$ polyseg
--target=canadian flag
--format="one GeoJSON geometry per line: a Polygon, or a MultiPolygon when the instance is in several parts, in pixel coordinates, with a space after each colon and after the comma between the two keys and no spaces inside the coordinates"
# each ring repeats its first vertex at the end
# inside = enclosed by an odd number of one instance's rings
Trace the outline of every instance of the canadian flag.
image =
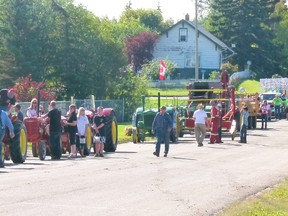
{"type": "Polygon", "coordinates": [[[164,80],[165,78],[166,66],[164,60],[161,60],[160,63],[160,78],[159,76],[160,80],[164,80]]]}

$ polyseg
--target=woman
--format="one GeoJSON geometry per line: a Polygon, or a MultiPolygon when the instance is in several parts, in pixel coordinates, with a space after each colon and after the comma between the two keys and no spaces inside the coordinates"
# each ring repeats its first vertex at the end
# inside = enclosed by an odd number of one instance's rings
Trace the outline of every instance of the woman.
{"type": "Polygon", "coordinates": [[[86,130],[89,124],[89,122],[87,116],[85,114],[85,109],[82,107],[80,107],[78,112],[77,119],[77,128],[78,132],[77,137],[77,142],[79,143],[80,151],[81,156],[84,157],[84,147],[86,143],[86,139],[85,134],[86,136],[86,130]]]}
{"type": "Polygon", "coordinates": [[[27,110],[26,112],[26,116],[29,117],[36,117],[38,116],[37,111],[37,104],[38,102],[36,98],[33,98],[30,103],[30,105],[27,110]]]}
{"type": "Polygon", "coordinates": [[[67,120],[66,124],[68,127],[68,132],[70,144],[71,150],[71,154],[67,157],[70,158],[76,158],[77,156],[76,142],[77,124],[76,106],[73,104],[72,103],[69,107],[68,119],[67,120]]]}
{"type": "Polygon", "coordinates": [[[261,113],[262,125],[261,129],[262,129],[264,128],[264,124],[265,122],[265,129],[267,129],[267,128],[268,112],[269,108],[267,104],[267,102],[265,99],[261,105],[261,113]]]}

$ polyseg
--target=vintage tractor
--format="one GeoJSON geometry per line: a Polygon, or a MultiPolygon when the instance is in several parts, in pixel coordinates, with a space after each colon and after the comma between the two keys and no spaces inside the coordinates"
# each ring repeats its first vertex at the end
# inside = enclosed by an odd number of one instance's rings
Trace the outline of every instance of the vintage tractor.
{"type": "MultiPolygon", "coordinates": [[[[142,107],[136,109],[135,113],[133,114],[132,123],[132,138],[133,143],[144,142],[146,137],[152,137],[156,136],[152,133],[152,124],[155,117],[158,111],[158,109],[152,108],[146,110],[145,107],[145,96],[142,96],[142,107]]],[[[177,142],[179,135],[179,124],[178,113],[173,106],[168,106],[166,110],[166,112],[170,115],[173,122],[173,128],[170,133],[170,141],[175,142],[177,142]]],[[[158,93],[158,107],[160,107],[160,93],[158,93]]]]}
{"type": "Polygon", "coordinates": [[[201,103],[204,105],[204,109],[206,112],[208,117],[208,121],[206,122],[206,126],[208,131],[210,130],[210,126],[209,122],[211,105],[209,104],[210,100],[215,100],[221,103],[222,109],[221,107],[222,113],[222,132],[230,132],[233,140],[235,135],[234,124],[232,128],[233,117],[235,112],[235,87],[230,87],[226,89],[209,88],[208,83],[194,83],[193,89],[190,89],[189,92],[188,107],[179,107],[179,111],[180,115],[179,121],[180,129],[179,135],[181,138],[184,134],[189,133],[189,134],[194,131],[194,125],[193,112],[195,111],[198,104],[201,103]],[[231,127],[233,130],[232,132],[231,127]]]}
{"type": "Polygon", "coordinates": [[[257,126],[257,117],[260,116],[260,104],[258,99],[259,97],[258,93],[253,94],[249,94],[239,93],[235,95],[238,96],[238,105],[240,109],[241,109],[243,105],[247,106],[248,108],[249,115],[248,120],[248,129],[252,129],[251,128],[255,129],[257,126]]]}
{"type": "Polygon", "coordinates": [[[11,139],[9,135],[8,129],[6,129],[6,134],[3,140],[4,145],[2,145],[1,158],[2,162],[4,159],[8,160],[11,158],[12,162],[17,164],[25,162],[27,154],[27,137],[25,125],[20,121],[18,120],[17,116],[13,116],[10,114],[9,116],[11,120],[14,127],[14,131],[15,137],[11,139]]]}

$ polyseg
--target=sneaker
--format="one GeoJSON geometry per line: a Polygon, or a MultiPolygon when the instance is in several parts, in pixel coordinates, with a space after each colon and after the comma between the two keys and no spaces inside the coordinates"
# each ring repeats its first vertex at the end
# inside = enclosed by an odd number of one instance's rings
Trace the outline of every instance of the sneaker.
{"type": "Polygon", "coordinates": [[[203,143],[199,143],[198,146],[199,147],[203,147],[203,143]]]}
{"type": "Polygon", "coordinates": [[[167,154],[165,152],[164,157],[167,157],[167,154]]]}
{"type": "Polygon", "coordinates": [[[105,156],[101,153],[100,152],[99,157],[103,157],[105,156]]]}
{"type": "Polygon", "coordinates": [[[97,153],[93,156],[95,157],[99,157],[99,154],[97,153]]]}
{"type": "Polygon", "coordinates": [[[153,156],[154,155],[157,157],[159,157],[159,153],[153,152],[153,156]]]}
{"type": "Polygon", "coordinates": [[[70,154],[68,157],[68,159],[76,158],[77,157],[76,154],[70,154]]]}

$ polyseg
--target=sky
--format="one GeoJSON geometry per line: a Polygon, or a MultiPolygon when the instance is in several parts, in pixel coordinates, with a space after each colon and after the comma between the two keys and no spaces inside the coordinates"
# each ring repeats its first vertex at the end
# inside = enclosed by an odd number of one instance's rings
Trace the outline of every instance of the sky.
{"type": "MultiPolygon", "coordinates": [[[[130,0],[132,4],[132,9],[137,9],[141,8],[146,9],[157,9],[158,3],[159,3],[162,14],[165,20],[171,17],[174,21],[178,21],[184,18],[187,13],[190,15],[190,19],[194,19],[194,10],[195,0],[136,0],[130,0]]],[[[103,0],[99,1],[95,0],[74,0],[75,4],[77,5],[81,3],[83,5],[89,10],[93,12],[96,16],[101,17],[107,16],[110,20],[114,18],[118,19],[124,10],[126,5],[129,3],[129,0],[103,0]]]]}

